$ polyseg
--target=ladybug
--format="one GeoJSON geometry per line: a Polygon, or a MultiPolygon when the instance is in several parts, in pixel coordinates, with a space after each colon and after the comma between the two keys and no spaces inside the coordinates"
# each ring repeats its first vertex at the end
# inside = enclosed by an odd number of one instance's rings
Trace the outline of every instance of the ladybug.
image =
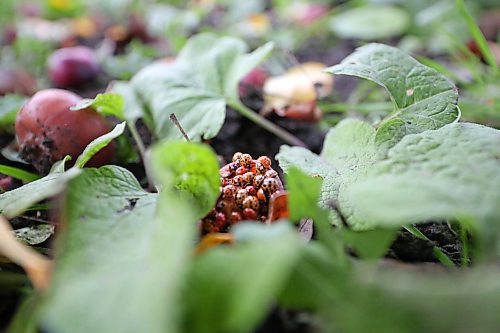
{"type": "Polygon", "coordinates": [[[232,180],[232,184],[235,186],[242,186],[244,183],[244,179],[242,175],[236,175],[232,180]]]}
{"type": "Polygon", "coordinates": [[[260,188],[261,185],[265,178],[263,175],[256,175],[253,180],[253,186],[256,188],[260,188]]]}
{"type": "Polygon", "coordinates": [[[245,189],[241,189],[239,190],[238,190],[235,197],[236,203],[236,204],[241,206],[242,205],[244,200],[246,199],[248,195],[245,189]]]}
{"type": "Polygon", "coordinates": [[[242,167],[238,167],[240,168],[236,169],[236,172],[235,170],[236,175],[242,175],[248,172],[249,171],[248,168],[242,167]]]}
{"type": "Polygon", "coordinates": [[[224,198],[232,198],[235,194],[237,190],[237,188],[233,185],[226,185],[222,190],[222,194],[224,198]]]}
{"type": "Polygon", "coordinates": [[[245,186],[245,190],[248,195],[250,195],[255,196],[256,194],[256,190],[254,186],[250,185],[246,187],[245,186]]]}
{"type": "Polygon", "coordinates": [[[253,159],[251,155],[249,154],[242,154],[239,160],[241,165],[247,168],[251,168],[252,163],[253,159]]]}
{"type": "Polygon", "coordinates": [[[274,178],[266,178],[263,182],[261,186],[261,190],[262,188],[267,194],[268,192],[269,195],[274,193],[279,190],[279,185],[278,181],[274,178]]]}
{"type": "Polygon", "coordinates": [[[254,175],[252,172],[248,172],[243,175],[243,179],[245,184],[250,185],[253,183],[254,175]]]}
{"type": "Polygon", "coordinates": [[[271,167],[271,163],[272,163],[270,158],[266,156],[260,156],[257,160],[267,169],[269,169],[271,167]]]}
{"type": "Polygon", "coordinates": [[[243,210],[243,214],[242,214],[244,219],[249,220],[255,220],[257,219],[257,215],[256,211],[250,208],[244,208],[243,210]]]}
{"type": "Polygon", "coordinates": [[[255,165],[256,172],[261,175],[264,175],[267,171],[266,167],[260,162],[258,160],[255,165]]]}
{"type": "Polygon", "coordinates": [[[269,170],[265,173],[265,177],[268,178],[276,178],[278,177],[278,173],[274,170],[269,170]]]}
{"type": "Polygon", "coordinates": [[[258,210],[260,206],[259,200],[254,196],[247,196],[243,201],[242,205],[243,209],[248,208],[250,208],[254,210],[258,210]]]}
{"type": "Polygon", "coordinates": [[[223,229],[226,225],[226,217],[223,212],[218,212],[220,213],[217,213],[215,221],[216,226],[220,229],[223,229]]]}
{"type": "Polygon", "coordinates": [[[232,160],[234,162],[235,162],[239,160],[240,160],[240,159],[243,154],[241,152],[237,152],[233,155],[232,160]]]}
{"type": "Polygon", "coordinates": [[[234,224],[240,222],[242,219],[242,215],[238,212],[232,212],[229,217],[229,220],[231,224],[234,224]]]}

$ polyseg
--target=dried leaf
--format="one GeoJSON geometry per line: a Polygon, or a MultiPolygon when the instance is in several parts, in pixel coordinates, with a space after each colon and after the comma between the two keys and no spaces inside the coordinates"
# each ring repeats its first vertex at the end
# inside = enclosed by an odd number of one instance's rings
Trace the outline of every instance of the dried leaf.
{"type": "MultiPolygon", "coordinates": [[[[333,77],[322,71],[327,68],[324,64],[315,62],[308,62],[292,68],[284,75],[270,78],[266,81],[263,88],[265,104],[262,110],[264,114],[274,110],[277,114],[287,116],[287,108],[304,109],[304,115],[301,119],[310,118],[317,113],[315,102],[319,98],[328,95],[333,90],[333,77]]],[[[300,118],[295,116],[290,118],[300,118]]]]}
{"type": "Polygon", "coordinates": [[[0,254],[6,257],[23,268],[32,282],[35,288],[39,290],[46,290],[50,282],[52,267],[52,261],[41,255],[29,247],[20,242],[16,239],[8,221],[4,217],[0,215],[0,254]]]}

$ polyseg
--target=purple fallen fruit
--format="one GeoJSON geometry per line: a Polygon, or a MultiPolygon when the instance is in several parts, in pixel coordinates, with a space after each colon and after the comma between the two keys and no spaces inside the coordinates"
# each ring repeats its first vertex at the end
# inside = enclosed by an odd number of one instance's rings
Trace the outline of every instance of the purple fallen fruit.
{"type": "Polygon", "coordinates": [[[62,48],[54,51],[48,59],[48,74],[51,81],[56,86],[65,88],[77,86],[90,81],[96,78],[100,71],[100,67],[97,60],[97,57],[93,49],[85,46],[77,46],[62,48]]]}

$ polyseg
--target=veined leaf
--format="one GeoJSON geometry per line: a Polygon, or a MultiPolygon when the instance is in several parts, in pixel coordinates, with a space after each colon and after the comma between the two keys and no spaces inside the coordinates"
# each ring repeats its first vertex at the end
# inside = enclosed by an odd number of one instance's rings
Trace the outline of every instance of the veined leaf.
{"type": "Polygon", "coordinates": [[[371,227],[355,216],[348,199],[345,195],[345,190],[360,177],[364,175],[378,158],[378,153],[375,143],[375,129],[368,124],[358,120],[346,119],[330,130],[325,139],[323,150],[319,156],[303,148],[290,148],[286,146],[282,146],[279,153],[276,157],[282,169],[287,173],[292,164],[309,175],[323,178],[320,202],[326,207],[336,207],[352,227],[359,229],[363,229],[371,227]]]}
{"type": "Polygon", "coordinates": [[[238,94],[237,89],[239,80],[253,68],[259,64],[270,52],[273,46],[270,42],[251,53],[247,53],[247,47],[243,41],[230,37],[219,38],[211,34],[200,34],[191,38],[182,50],[174,63],[165,64],[157,63],[146,67],[134,76],[131,82],[139,97],[150,110],[154,126],[154,131],[158,138],[180,138],[181,134],[169,119],[170,113],[175,113],[181,124],[191,139],[197,141],[214,137],[219,131],[225,119],[225,109],[228,102],[238,101],[238,94]]]}
{"type": "Polygon", "coordinates": [[[151,153],[151,164],[156,177],[167,188],[163,189],[169,191],[173,188],[179,190],[179,194],[196,208],[196,217],[201,218],[207,214],[214,206],[217,199],[220,193],[219,188],[220,184],[218,163],[216,155],[209,146],[199,143],[191,143],[183,141],[165,141],[155,146],[151,153]]]}
{"type": "Polygon", "coordinates": [[[84,99],[74,106],[70,108],[72,111],[76,111],[82,109],[90,107],[102,114],[105,115],[115,116],[117,119],[125,120],[124,109],[124,98],[122,95],[112,92],[108,92],[110,93],[99,94],[93,99],[84,99]]]}
{"type": "Polygon", "coordinates": [[[69,184],[66,200],[66,226],[59,242],[56,255],[56,265],[52,286],[41,310],[40,320],[43,327],[52,332],[178,332],[179,293],[189,257],[193,250],[196,226],[191,215],[182,202],[168,192],[163,192],[158,200],[158,195],[145,192],[131,173],[124,169],[114,166],[106,166],[99,169],[84,169],[81,175],[69,184]]]}
{"type": "Polygon", "coordinates": [[[376,143],[386,150],[391,147],[407,134],[418,133],[427,130],[437,129],[445,125],[458,120],[460,113],[457,107],[458,97],[457,89],[452,82],[435,70],[421,64],[417,61],[396,48],[381,44],[368,44],[358,49],[339,64],[326,70],[333,74],[353,75],[373,81],[387,90],[396,107],[396,111],[383,120],[377,129],[376,143]]]}
{"type": "Polygon", "coordinates": [[[388,159],[375,164],[365,178],[353,185],[346,195],[358,215],[379,225],[398,226],[405,223],[472,217],[486,234],[496,233],[496,238],[500,237],[500,190],[500,131],[480,125],[465,123],[449,124],[438,130],[408,136],[388,151],[388,159]]]}

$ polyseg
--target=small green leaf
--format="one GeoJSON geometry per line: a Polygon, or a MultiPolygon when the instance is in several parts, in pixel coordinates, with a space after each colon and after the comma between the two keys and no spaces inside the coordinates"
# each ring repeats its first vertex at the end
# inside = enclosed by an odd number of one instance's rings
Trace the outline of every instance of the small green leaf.
{"type": "Polygon", "coordinates": [[[351,75],[371,80],[385,88],[389,93],[396,107],[396,111],[384,119],[378,128],[376,140],[377,144],[384,149],[388,149],[398,142],[405,135],[438,128],[458,120],[460,113],[457,107],[458,95],[457,89],[452,82],[435,70],[421,64],[417,61],[396,48],[380,44],[368,44],[358,49],[339,64],[326,70],[333,74],[340,74],[351,75]]]}
{"type": "Polygon", "coordinates": [[[4,130],[10,128],[12,129],[14,124],[17,113],[25,102],[28,100],[25,96],[13,95],[7,95],[0,97],[0,129],[4,130]]]}
{"type": "Polygon", "coordinates": [[[90,142],[82,153],[78,157],[74,165],[79,168],[83,168],[86,163],[96,154],[102,149],[108,145],[111,141],[121,135],[125,131],[126,122],[123,122],[117,125],[116,125],[114,129],[108,133],[101,136],[97,138],[90,142]]]}
{"type": "Polygon", "coordinates": [[[13,190],[0,194],[0,213],[4,215],[8,218],[14,217],[22,213],[34,204],[60,193],[65,187],[67,182],[79,174],[80,170],[76,168],[73,168],[63,173],[52,173],[35,181],[31,182],[13,190]]]}
{"type": "Polygon", "coordinates": [[[151,114],[154,125],[154,132],[161,139],[165,138],[172,139],[182,136],[169,118],[170,113],[175,113],[180,123],[186,131],[191,140],[196,141],[213,138],[219,131],[223,124],[225,118],[226,104],[238,100],[237,86],[240,79],[253,68],[257,66],[270,52],[273,46],[271,42],[248,54],[246,44],[241,40],[230,37],[219,38],[212,34],[205,33],[192,37],[181,51],[174,63],[168,64],[154,64],[146,67],[134,76],[131,83],[139,98],[144,101],[151,114]]]}
{"type": "Polygon", "coordinates": [[[24,242],[30,245],[36,245],[44,242],[54,234],[54,229],[55,229],[54,225],[48,224],[40,224],[42,225],[37,225],[14,230],[15,237],[19,240],[24,242]]]}
{"type": "Polygon", "coordinates": [[[398,7],[377,5],[366,5],[361,7],[356,8],[346,11],[335,16],[331,20],[330,29],[340,37],[347,38],[369,40],[379,40],[401,35],[405,32],[410,25],[410,16],[406,11],[398,7]]]}
{"type": "Polygon", "coordinates": [[[175,187],[179,192],[182,197],[192,203],[196,209],[196,216],[200,218],[207,214],[213,207],[220,194],[219,188],[220,184],[218,163],[216,155],[211,148],[207,145],[199,143],[191,143],[183,141],[164,141],[155,146],[152,150],[151,155],[151,166],[156,178],[166,185],[166,189],[175,187]]]}
{"type": "Polygon", "coordinates": [[[70,161],[73,158],[69,155],[66,155],[63,159],[54,163],[51,168],[49,174],[59,173],[63,173],[64,172],[66,167],[66,163],[70,161]]]}
{"type": "Polygon", "coordinates": [[[69,110],[76,111],[90,107],[102,114],[105,115],[113,116],[121,120],[125,120],[124,109],[124,97],[116,93],[110,92],[108,93],[99,94],[93,99],[84,99],[76,105],[71,107],[69,110]]]}

